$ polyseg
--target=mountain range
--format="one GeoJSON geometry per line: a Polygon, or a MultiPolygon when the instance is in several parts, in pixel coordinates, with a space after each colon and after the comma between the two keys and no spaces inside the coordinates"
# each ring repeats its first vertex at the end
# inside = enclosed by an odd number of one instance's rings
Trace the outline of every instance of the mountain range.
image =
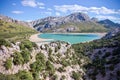
{"type": "Polygon", "coordinates": [[[16,20],[6,16],[0,15],[0,19],[8,22],[12,22],[22,25],[31,27],[35,29],[40,32],[105,32],[111,30],[111,28],[113,28],[120,27],[120,24],[112,22],[112,21],[108,19],[102,20],[99,21],[97,18],[90,18],[87,14],[78,12],[77,13],[73,13],[69,15],[62,17],[52,17],[52,16],[36,20],[29,22],[22,21],[16,20]]]}

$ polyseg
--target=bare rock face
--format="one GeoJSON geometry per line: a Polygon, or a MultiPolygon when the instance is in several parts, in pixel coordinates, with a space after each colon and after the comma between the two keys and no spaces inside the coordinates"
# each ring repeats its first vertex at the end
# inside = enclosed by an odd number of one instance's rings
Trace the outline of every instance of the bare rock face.
{"type": "Polygon", "coordinates": [[[117,28],[111,31],[103,37],[103,39],[107,39],[117,36],[119,33],[120,35],[120,28],[117,28]]]}
{"type": "MultiPolygon", "coordinates": [[[[74,13],[64,17],[49,17],[42,19],[36,20],[31,22],[31,25],[37,30],[42,32],[42,31],[51,29],[55,28],[53,29],[57,29],[57,31],[60,31],[56,28],[58,28],[62,25],[64,24],[71,23],[71,22],[74,23],[78,23],[86,21],[90,21],[90,20],[89,16],[83,13],[77,12],[79,13],[74,13]]],[[[69,29],[64,30],[67,32],[69,29]]]]}

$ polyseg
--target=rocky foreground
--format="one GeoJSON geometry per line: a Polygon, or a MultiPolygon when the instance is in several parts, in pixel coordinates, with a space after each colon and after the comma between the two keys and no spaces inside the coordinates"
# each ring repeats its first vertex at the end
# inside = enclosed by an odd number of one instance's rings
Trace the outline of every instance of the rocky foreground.
{"type": "Polygon", "coordinates": [[[82,43],[71,45],[65,42],[55,41],[57,42],[52,42],[45,44],[38,44],[28,41],[30,40],[26,40],[19,42],[11,42],[4,40],[0,40],[0,71],[1,75],[0,76],[0,80],[42,80],[91,80],[119,80],[120,78],[120,33],[119,29],[116,29],[115,31],[108,33],[105,38],[104,36],[102,39],[96,40],[90,42],[82,43]]]}

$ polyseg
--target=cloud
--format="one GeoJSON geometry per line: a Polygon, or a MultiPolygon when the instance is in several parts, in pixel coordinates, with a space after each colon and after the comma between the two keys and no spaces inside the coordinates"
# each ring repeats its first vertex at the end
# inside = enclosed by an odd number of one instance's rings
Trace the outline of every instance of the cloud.
{"type": "Polygon", "coordinates": [[[36,7],[37,5],[35,1],[36,0],[22,0],[22,2],[21,2],[23,6],[36,7]]]}
{"type": "Polygon", "coordinates": [[[37,5],[42,6],[46,5],[45,4],[40,2],[37,2],[37,5]]]}
{"type": "Polygon", "coordinates": [[[60,16],[60,13],[58,12],[54,13],[57,15],[55,16],[60,16]]]}
{"type": "Polygon", "coordinates": [[[75,4],[76,5],[59,5],[61,6],[55,5],[54,7],[56,11],[65,12],[63,13],[70,12],[81,12],[88,13],[89,12],[97,14],[119,14],[120,12],[118,11],[112,10],[114,9],[109,9],[105,7],[98,7],[100,8],[96,7],[87,7],[75,4]]]}
{"type": "Polygon", "coordinates": [[[96,16],[97,18],[102,20],[107,19],[109,19],[115,22],[119,22],[120,24],[120,18],[112,16],[107,16],[100,15],[96,16]]]}
{"type": "Polygon", "coordinates": [[[46,10],[53,11],[51,10],[53,9],[49,8],[46,10]]]}
{"type": "Polygon", "coordinates": [[[21,11],[12,11],[12,13],[17,14],[21,14],[25,12],[21,11]]]}
{"type": "Polygon", "coordinates": [[[46,5],[44,3],[35,1],[36,0],[22,0],[21,2],[23,6],[36,7],[40,7],[46,5]]]}
{"type": "Polygon", "coordinates": [[[41,9],[45,9],[46,8],[42,6],[38,7],[41,9]]]}

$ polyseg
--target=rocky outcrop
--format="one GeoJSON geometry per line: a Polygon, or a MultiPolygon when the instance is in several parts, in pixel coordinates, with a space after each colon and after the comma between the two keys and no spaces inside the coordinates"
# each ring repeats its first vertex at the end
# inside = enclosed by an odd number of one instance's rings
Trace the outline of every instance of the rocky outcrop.
{"type": "Polygon", "coordinates": [[[118,35],[119,33],[120,35],[120,28],[117,28],[113,30],[109,32],[108,31],[108,35],[107,33],[103,38],[104,39],[109,39],[118,35]]]}

